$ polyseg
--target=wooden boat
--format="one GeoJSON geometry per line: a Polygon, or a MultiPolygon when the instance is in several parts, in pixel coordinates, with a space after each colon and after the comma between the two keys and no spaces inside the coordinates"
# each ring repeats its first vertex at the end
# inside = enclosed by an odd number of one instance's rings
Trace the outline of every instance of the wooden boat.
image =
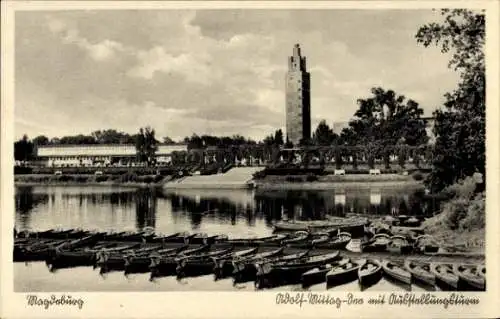
{"type": "Polygon", "coordinates": [[[178,257],[187,256],[198,253],[205,252],[209,251],[211,245],[201,245],[190,249],[184,250],[176,256],[164,256],[154,253],[150,255],[150,263],[149,268],[151,271],[151,277],[174,275],[176,271],[178,257]]]}
{"type": "Polygon", "coordinates": [[[430,266],[425,263],[418,263],[410,259],[406,259],[404,263],[404,267],[407,271],[411,273],[412,279],[426,285],[433,286],[435,285],[435,276],[430,270],[430,266]]]}
{"type": "Polygon", "coordinates": [[[340,231],[344,231],[352,233],[361,229],[364,232],[364,226],[367,222],[367,220],[353,219],[347,219],[341,218],[336,220],[326,220],[304,221],[280,221],[274,224],[274,230],[278,232],[281,231],[293,232],[298,231],[312,231],[320,229],[340,229],[340,231]]]}
{"type": "Polygon", "coordinates": [[[155,235],[151,240],[151,242],[156,242],[167,243],[170,239],[179,237],[182,234],[179,232],[177,233],[176,233],[168,235],[159,235],[161,236],[155,235]]]}
{"type": "Polygon", "coordinates": [[[458,287],[465,290],[472,290],[485,291],[485,277],[479,274],[480,270],[477,265],[469,265],[453,264],[453,271],[458,275],[459,279],[458,287]]]}
{"type": "Polygon", "coordinates": [[[243,259],[243,261],[238,261],[233,263],[234,267],[233,275],[236,282],[251,280],[255,280],[257,273],[257,269],[256,265],[260,263],[286,262],[302,258],[308,255],[309,251],[302,252],[293,254],[282,255],[281,253],[275,256],[269,257],[264,257],[260,256],[256,258],[243,259]]]}
{"type": "Polygon", "coordinates": [[[200,244],[207,245],[215,243],[216,239],[220,236],[218,235],[210,235],[210,236],[205,233],[200,233],[196,234],[189,239],[189,243],[192,244],[200,244]]]}
{"type": "Polygon", "coordinates": [[[439,246],[436,241],[432,236],[428,235],[421,235],[415,238],[414,250],[424,253],[434,253],[438,251],[439,250],[439,246]]]}
{"type": "MultiPolygon", "coordinates": [[[[133,273],[150,272],[149,266],[151,262],[151,254],[144,254],[139,256],[135,255],[128,255],[124,256],[125,263],[124,268],[125,274],[133,273]]],[[[188,248],[188,245],[180,244],[180,246],[168,248],[157,250],[151,253],[161,258],[166,257],[171,257],[175,256],[184,250],[188,248]]]]}
{"type": "Polygon", "coordinates": [[[486,269],[485,265],[480,265],[478,268],[478,275],[482,276],[484,279],[486,276],[486,269]]]}
{"type": "Polygon", "coordinates": [[[47,265],[50,265],[52,269],[80,266],[90,266],[95,264],[96,255],[99,251],[104,250],[115,248],[117,247],[117,243],[105,243],[90,247],[79,248],[71,250],[65,249],[56,249],[55,254],[49,257],[46,261],[47,265]]]}
{"type": "Polygon", "coordinates": [[[391,241],[391,237],[389,235],[381,233],[382,234],[377,234],[372,238],[372,242],[367,244],[362,247],[363,252],[382,252],[387,250],[387,248],[391,241]]]}
{"type": "Polygon", "coordinates": [[[381,279],[382,275],[382,267],[381,263],[377,260],[371,259],[367,259],[363,265],[358,268],[358,276],[359,284],[363,287],[368,287],[375,284],[381,279]]]}
{"type": "Polygon", "coordinates": [[[14,249],[13,260],[15,262],[42,261],[48,259],[53,253],[54,248],[66,242],[63,238],[58,240],[49,240],[42,243],[38,243],[30,244],[14,249]]]}
{"type": "Polygon", "coordinates": [[[310,235],[308,232],[304,231],[299,231],[295,233],[294,236],[288,239],[282,240],[282,244],[285,245],[290,245],[303,242],[307,240],[308,239],[310,235]]]}
{"type": "Polygon", "coordinates": [[[232,252],[233,248],[229,246],[229,248],[215,250],[204,253],[194,254],[187,256],[181,256],[176,258],[177,263],[176,272],[178,276],[189,275],[193,274],[198,275],[210,273],[213,271],[214,265],[214,257],[223,256],[228,254],[232,252]]]}
{"type": "Polygon", "coordinates": [[[327,241],[321,243],[317,243],[313,246],[316,248],[324,248],[340,250],[338,249],[344,249],[351,240],[352,238],[350,233],[345,232],[341,232],[335,237],[327,241]]]}
{"type": "Polygon", "coordinates": [[[420,220],[415,217],[409,217],[409,218],[403,221],[400,221],[400,225],[402,226],[413,227],[418,227],[422,224],[421,220],[420,220]]]}
{"type": "Polygon", "coordinates": [[[407,254],[412,252],[413,250],[413,245],[411,245],[405,236],[399,235],[395,235],[391,237],[391,240],[387,247],[387,251],[395,252],[403,254],[407,254]]]}
{"type": "Polygon", "coordinates": [[[309,287],[309,286],[323,282],[326,280],[326,274],[334,267],[340,266],[344,265],[348,263],[350,259],[348,258],[344,258],[334,262],[319,266],[303,273],[301,277],[302,285],[304,287],[309,287]]]}
{"type": "Polygon", "coordinates": [[[412,277],[411,272],[407,271],[404,267],[401,267],[394,263],[389,260],[385,259],[384,261],[383,259],[381,264],[384,272],[386,274],[390,277],[403,283],[409,285],[411,285],[411,279],[412,277]]]}
{"type": "Polygon", "coordinates": [[[430,263],[430,270],[436,277],[436,283],[444,284],[447,288],[451,288],[455,290],[458,288],[458,282],[459,278],[457,274],[453,270],[452,265],[448,264],[440,263],[430,263]]]}
{"type": "Polygon", "coordinates": [[[227,274],[231,273],[233,269],[232,262],[238,259],[251,256],[255,256],[259,248],[258,247],[250,248],[233,252],[229,254],[224,255],[215,257],[213,257],[213,271],[217,278],[223,277],[227,274]]]}
{"type": "Polygon", "coordinates": [[[283,256],[284,248],[285,247],[281,247],[274,250],[258,253],[254,255],[247,256],[241,257],[235,257],[231,262],[231,266],[227,265],[225,271],[218,265],[215,268],[220,270],[214,270],[217,277],[222,277],[229,273],[229,272],[236,277],[245,277],[245,273],[250,266],[256,261],[274,258],[276,258],[279,256],[283,256]]]}
{"type": "Polygon", "coordinates": [[[281,241],[289,237],[289,235],[285,234],[280,234],[276,235],[262,237],[250,238],[242,238],[228,239],[225,243],[235,246],[268,246],[281,245],[281,241]]]}
{"type": "Polygon", "coordinates": [[[151,246],[116,252],[111,252],[105,251],[100,254],[96,264],[101,267],[101,272],[105,272],[115,270],[125,270],[125,262],[126,256],[132,255],[139,256],[148,255],[152,253],[152,252],[161,248],[160,244],[151,246]]]}
{"type": "Polygon", "coordinates": [[[326,254],[310,256],[305,256],[301,258],[289,261],[283,261],[271,262],[267,261],[260,263],[256,263],[257,274],[256,275],[256,286],[260,288],[277,285],[288,283],[293,283],[300,282],[303,273],[314,268],[330,263],[337,259],[339,252],[335,252],[326,254]]]}
{"type": "Polygon", "coordinates": [[[358,269],[366,263],[366,259],[361,259],[356,261],[350,261],[346,264],[337,266],[332,268],[326,275],[327,288],[338,285],[344,284],[358,279],[358,269]]]}

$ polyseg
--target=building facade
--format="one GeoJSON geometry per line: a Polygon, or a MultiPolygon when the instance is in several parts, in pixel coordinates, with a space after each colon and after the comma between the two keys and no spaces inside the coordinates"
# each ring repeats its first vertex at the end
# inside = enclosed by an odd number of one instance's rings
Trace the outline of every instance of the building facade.
{"type": "Polygon", "coordinates": [[[286,77],[286,136],[287,140],[297,146],[303,140],[309,140],[311,136],[311,121],[310,98],[310,73],[307,72],[306,63],[306,58],[301,55],[301,50],[299,44],[296,44],[293,49],[293,56],[288,57],[288,71],[286,77]]]}
{"type": "MultiPolygon", "coordinates": [[[[79,167],[122,166],[133,166],[137,165],[136,156],[136,150],[135,145],[106,145],[99,144],[95,145],[57,145],[41,146],[37,147],[36,152],[37,161],[42,165],[50,167],[79,167]]],[[[179,152],[187,152],[187,145],[159,145],[155,154],[158,165],[171,163],[171,154],[176,151],[179,152]]]]}

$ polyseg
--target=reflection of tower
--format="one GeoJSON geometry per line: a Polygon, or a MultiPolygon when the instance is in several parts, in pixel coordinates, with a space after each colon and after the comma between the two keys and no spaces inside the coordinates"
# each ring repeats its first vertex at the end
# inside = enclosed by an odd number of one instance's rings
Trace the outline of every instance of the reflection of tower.
{"type": "Polygon", "coordinates": [[[310,139],[310,128],[311,124],[310,113],[310,75],[306,69],[306,58],[301,56],[300,44],[296,44],[293,49],[293,56],[288,58],[288,70],[286,78],[286,134],[289,141],[296,145],[303,139],[310,139]]]}
{"type": "Polygon", "coordinates": [[[154,228],[156,225],[156,218],[157,200],[155,192],[150,190],[138,190],[136,194],[136,229],[141,230],[146,226],[154,228]]]}

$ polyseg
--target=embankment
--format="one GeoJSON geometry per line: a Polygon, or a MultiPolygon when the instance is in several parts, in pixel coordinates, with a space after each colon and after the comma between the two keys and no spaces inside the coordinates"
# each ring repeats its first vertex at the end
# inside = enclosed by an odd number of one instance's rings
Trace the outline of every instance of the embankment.
{"type": "Polygon", "coordinates": [[[484,191],[477,193],[476,190],[477,186],[475,181],[471,176],[458,183],[449,187],[445,192],[452,194],[450,200],[443,204],[441,213],[425,221],[423,225],[426,233],[431,235],[439,242],[446,246],[452,246],[463,250],[472,251],[484,251],[485,247],[485,205],[486,195],[484,191]]]}
{"type": "Polygon", "coordinates": [[[116,175],[108,175],[72,174],[57,175],[41,174],[27,174],[23,175],[17,174],[14,177],[14,182],[16,186],[38,186],[42,185],[53,186],[114,186],[137,187],[160,187],[165,181],[170,179],[169,175],[166,177],[158,175],[146,175],[138,176],[134,174],[116,175]]]}
{"type": "Polygon", "coordinates": [[[290,181],[290,176],[267,176],[261,179],[253,181],[255,187],[260,189],[279,190],[307,190],[332,189],[340,187],[357,189],[362,188],[392,188],[396,187],[416,189],[417,188],[423,188],[423,184],[421,180],[416,180],[411,176],[407,176],[395,174],[383,174],[379,175],[359,174],[342,175],[338,176],[334,175],[319,176],[316,181],[304,182],[298,182],[290,181]]]}

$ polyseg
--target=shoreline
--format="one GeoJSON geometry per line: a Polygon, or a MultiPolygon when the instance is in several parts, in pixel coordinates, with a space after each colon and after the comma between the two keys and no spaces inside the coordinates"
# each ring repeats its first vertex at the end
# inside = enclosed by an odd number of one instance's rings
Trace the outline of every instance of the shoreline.
{"type": "Polygon", "coordinates": [[[181,189],[235,189],[283,190],[325,190],[341,188],[349,189],[352,188],[362,189],[371,188],[388,188],[401,187],[407,189],[416,189],[424,187],[423,182],[415,180],[411,178],[404,178],[384,175],[374,176],[355,175],[349,176],[329,176],[321,180],[309,182],[289,182],[281,178],[274,178],[270,180],[259,180],[249,179],[245,181],[241,181],[227,182],[206,180],[194,181],[187,183],[166,180],[148,183],[144,182],[132,182],[106,181],[98,182],[94,180],[84,181],[60,181],[47,179],[37,180],[45,175],[22,175],[14,178],[14,186],[89,186],[145,188],[161,188],[170,190],[181,189]]]}

